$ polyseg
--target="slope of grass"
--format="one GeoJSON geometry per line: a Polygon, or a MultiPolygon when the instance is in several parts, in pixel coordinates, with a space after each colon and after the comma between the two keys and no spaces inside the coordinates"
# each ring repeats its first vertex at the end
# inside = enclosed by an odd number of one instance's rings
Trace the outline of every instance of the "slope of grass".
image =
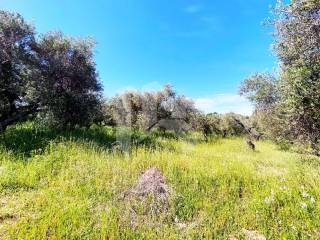
{"type": "Polygon", "coordinates": [[[269,239],[320,239],[320,233],[320,186],[320,163],[319,159],[288,152],[279,151],[276,146],[268,142],[257,142],[257,152],[251,152],[241,138],[227,139],[218,139],[209,143],[187,140],[163,139],[149,140],[160,142],[163,148],[151,148],[143,144],[135,149],[131,154],[114,154],[109,151],[110,143],[115,140],[114,130],[107,128],[96,128],[88,130],[79,130],[68,133],[58,133],[53,131],[37,129],[30,123],[9,130],[0,140],[0,239],[227,239],[231,235],[241,238],[241,229],[257,230],[269,239]],[[133,226],[129,203],[124,201],[118,196],[134,184],[141,173],[151,166],[156,166],[162,171],[172,189],[169,209],[167,213],[142,216],[133,226]]]}

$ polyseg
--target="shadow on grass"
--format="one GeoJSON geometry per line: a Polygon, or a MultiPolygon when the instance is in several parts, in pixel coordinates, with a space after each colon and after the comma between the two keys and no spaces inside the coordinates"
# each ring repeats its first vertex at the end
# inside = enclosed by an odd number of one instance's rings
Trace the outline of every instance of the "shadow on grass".
{"type": "MultiPolygon", "coordinates": [[[[108,150],[112,148],[112,144],[118,140],[117,130],[114,128],[102,126],[93,126],[88,129],[84,128],[80,128],[72,130],[66,130],[62,131],[57,129],[44,127],[38,127],[31,123],[25,123],[10,128],[0,135],[0,146],[1,146],[17,155],[28,157],[36,150],[38,154],[43,152],[48,144],[53,141],[59,142],[68,140],[77,141],[84,143],[93,143],[102,148],[108,150]]],[[[153,138],[144,135],[137,131],[127,129],[125,138],[135,145],[142,145],[152,147],[153,145],[153,138]]]]}

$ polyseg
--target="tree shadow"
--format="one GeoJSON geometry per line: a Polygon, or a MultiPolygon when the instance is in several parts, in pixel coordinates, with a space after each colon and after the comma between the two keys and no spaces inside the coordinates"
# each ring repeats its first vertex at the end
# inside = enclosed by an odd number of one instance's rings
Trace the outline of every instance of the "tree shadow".
{"type": "Polygon", "coordinates": [[[36,127],[32,124],[24,124],[12,127],[8,129],[0,135],[0,144],[1,146],[17,155],[21,155],[29,157],[35,149],[38,153],[42,153],[46,148],[49,143],[53,141],[59,141],[70,140],[82,142],[92,142],[103,148],[108,149],[110,148],[112,144],[116,139],[113,129],[109,128],[95,127],[87,129],[83,128],[62,131],[54,128],[42,127],[36,127]]]}
{"type": "MultiPolygon", "coordinates": [[[[36,151],[38,155],[43,153],[50,142],[61,142],[69,140],[81,143],[93,143],[104,150],[108,150],[112,149],[113,144],[118,140],[119,136],[116,128],[101,126],[93,126],[89,128],[79,128],[71,130],[64,130],[64,131],[53,128],[43,127],[38,127],[31,123],[27,123],[8,128],[5,132],[0,135],[0,146],[12,152],[13,154],[26,157],[29,157],[36,151]]],[[[154,147],[154,142],[152,137],[143,134],[135,130],[127,129],[125,132],[126,135],[121,137],[126,139],[131,144],[135,146],[140,146],[142,145],[150,148],[154,147]]]]}

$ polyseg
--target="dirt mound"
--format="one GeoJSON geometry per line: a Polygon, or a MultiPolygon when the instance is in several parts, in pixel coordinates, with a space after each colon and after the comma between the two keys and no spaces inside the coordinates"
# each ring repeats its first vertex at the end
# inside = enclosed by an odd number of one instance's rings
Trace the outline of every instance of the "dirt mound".
{"type": "Polygon", "coordinates": [[[246,238],[246,239],[251,240],[266,240],[266,237],[261,234],[260,233],[256,231],[252,231],[244,229],[242,230],[246,238]]]}
{"type": "Polygon", "coordinates": [[[165,178],[157,168],[153,167],[146,170],[139,178],[136,185],[135,185],[124,193],[122,197],[124,201],[125,207],[124,212],[124,216],[129,216],[130,222],[131,227],[135,228],[137,225],[145,223],[149,226],[155,225],[159,224],[159,220],[168,215],[169,203],[169,198],[170,192],[169,187],[166,182],[165,178]],[[130,212],[127,215],[126,212],[130,212]]]}
{"type": "MultiPolygon", "coordinates": [[[[243,238],[239,238],[240,239],[253,240],[266,240],[266,237],[258,232],[259,231],[255,231],[244,229],[243,228],[241,233],[240,233],[242,237],[243,238]]],[[[229,235],[229,236],[228,240],[237,240],[239,239],[233,235],[229,235]]]]}
{"type": "Polygon", "coordinates": [[[166,182],[165,178],[157,168],[153,167],[148,169],[140,176],[140,177],[137,184],[130,190],[131,193],[138,196],[143,197],[148,195],[151,194],[157,199],[162,200],[167,200],[169,195],[169,188],[166,182]]]}

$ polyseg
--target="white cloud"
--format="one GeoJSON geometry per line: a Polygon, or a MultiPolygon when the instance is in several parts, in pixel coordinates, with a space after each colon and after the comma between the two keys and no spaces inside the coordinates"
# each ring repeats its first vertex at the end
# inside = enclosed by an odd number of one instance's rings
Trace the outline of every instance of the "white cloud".
{"type": "Polygon", "coordinates": [[[116,89],[116,94],[121,94],[125,92],[132,92],[139,91],[136,87],[128,85],[128,86],[123,87],[117,90],[116,89]]]}
{"type": "Polygon", "coordinates": [[[187,13],[194,14],[202,10],[202,6],[197,4],[193,4],[195,5],[190,5],[185,7],[183,10],[187,13]]]}
{"type": "Polygon", "coordinates": [[[141,91],[145,92],[146,91],[150,91],[148,92],[152,91],[152,92],[161,90],[162,89],[164,85],[161,85],[158,81],[154,81],[149,83],[148,83],[141,87],[141,91]]]}
{"type": "Polygon", "coordinates": [[[232,112],[245,115],[251,115],[253,111],[253,107],[247,99],[236,94],[225,93],[227,94],[216,94],[209,97],[198,98],[194,99],[195,104],[197,108],[205,112],[206,113],[214,113],[212,112],[225,113],[232,112]]]}
{"type": "Polygon", "coordinates": [[[152,92],[159,91],[163,88],[164,84],[161,84],[157,81],[153,81],[151,82],[150,82],[138,87],[136,86],[128,85],[124,87],[122,87],[116,90],[116,94],[121,94],[128,91],[131,91],[136,92],[134,91],[141,92],[146,92],[144,91],[152,92]]]}

